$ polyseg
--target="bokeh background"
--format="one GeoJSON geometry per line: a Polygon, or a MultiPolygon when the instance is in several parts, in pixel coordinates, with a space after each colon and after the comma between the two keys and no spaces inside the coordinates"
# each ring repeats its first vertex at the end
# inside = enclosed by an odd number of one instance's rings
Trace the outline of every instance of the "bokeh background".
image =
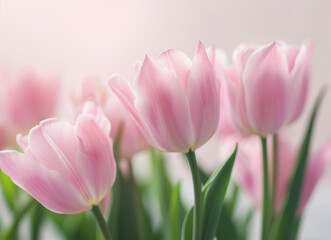
{"type": "MultiPolygon", "coordinates": [[[[242,42],[252,42],[265,44],[275,39],[280,39],[292,44],[299,44],[310,39],[314,45],[312,80],[306,107],[301,119],[288,129],[289,135],[295,143],[299,143],[312,104],[320,88],[331,84],[330,56],[331,52],[331,0],[280,0],[276,1],[256,0],[133,0],[0,0],[0,64],[5,64],[18,71],[23,68],[32,68],[42,72],[60,74],[62,83],[61,99],[58,115],[66,115],[70,109],[69,94],[84,76],[92,74],[104,80],[112,73],[119,73],[132,78],[134,74],[133,66],[136,60],[143,59],[145,54],[154,55],[167,48],[182,49],[188,56],[192,56],[199,39],[207,46],[214,44],[230,55],[233,49],[242,42]]],[[[314,193],[306,210],[301,233],[301,239],[330,239],[331,203],[331,170],[330,166],[314,193]]],[[[330,120],[331,116],[331,92],[329,91],[320,111],[314,138],[316,144],[331,136],[330,120]]],[[[206,146],[198,152],[202,164],[211,167],[217,162],[216,153],[210,153],[211,146],[206,146]]],[[[175,168],[169,167],[175,177],[179,178],[184,175],[185,166],[175,168]]],[[[169,164],[180,164],[169,154],[169,164]]]]}

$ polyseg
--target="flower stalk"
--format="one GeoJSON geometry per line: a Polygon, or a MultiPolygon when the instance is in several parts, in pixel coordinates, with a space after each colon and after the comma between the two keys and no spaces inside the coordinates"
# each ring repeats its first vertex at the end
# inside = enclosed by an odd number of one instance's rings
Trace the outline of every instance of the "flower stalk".
{"type": "Polygon", "coordinates": [[[194,210],[193,233],[193,240],[200,240],[201,236],[202,216],[202,201],[201,184],[200,175],[196,160],[195,152],[191,150],[188,150],[190,151],[186,154],[190,167],[193,181],[194,189],[194,197],[195,201],[194,210]]]}
{"type": "Polygon", "coordinates": [[[112,240],[111,234],[109,230],[106,222],[103,216],[99,207],[99,206],[94,205],[91,210],[93,213],[97,221],[103,235],[105,240],[112,240]]]}
{"type": "Polygon", "coordinates": [[[271,217],[273,220],[273,212],[275,208],[276,199],[277,181],[277,170],[278,166],[277,159],[278,158],[277,151],[277,134],[273,134],[273,147],[272,166],[272,177],[271,196],[271,217]]]}
{"type": "Polygon", "coordinates": [[[266,137],[261,137],[262,151],[262,155],[263,181],[262,185],[263,189],[262,211],[261,226],[261,240],[266,240],[268,239],[268,235],[270,224],[270,203],[269,198],[270,200],[269,193],[269,188],[268,169],[267,148],[267,146],[266,137]]]}

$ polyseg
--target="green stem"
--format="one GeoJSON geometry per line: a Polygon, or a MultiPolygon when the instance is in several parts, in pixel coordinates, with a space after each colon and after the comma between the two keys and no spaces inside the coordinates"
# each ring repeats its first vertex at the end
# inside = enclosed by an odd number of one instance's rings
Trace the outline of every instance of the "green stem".
{"type": "Polygon", "coordinates": [[[275,208],[276,197],[277,183],[277,161],[278,156],[277,153],[277,134],[273,134],[273,147],[272,170],[272,180],[271,197],[271,204],[270,208],[271,210],[271,214],[273,217],[273,212],[275,208]]]}
{"type": "Polygon", "coordinates": [[[189,162],[190,167],[193,180],[194,192],[195,201],[194,210],[194,215],[193,240],[200,240],[201,236],[202,218],[202,199],[201,186],[201,182],[200,175],[196,160],[195,152],[191,150],[189,150],[189,151],[186,155],[189,162]]]}
{"type": "Polygon", "coordinates": [[[139,239],[147,239],[145,231],[146,227],[145,226],[144,212],[143,205],[141,201],[140,194],[137,184],[134,178],[131,159],[128,159],[129,163],[129,177],[128,181],[129,181],[132,193],[134,209],[135,210],[137,229],[138,227],[138,233],[139,239]]]}
{"type": "Polygon", "coordinates": [[[91,210],[93,213],[98,223],[103,235],[105,240],[112,240],[112,238],[106,222],[103,216],[99,207],[97,206],[93,206],[91,210]]]}
{"type": "Polygon", "coordinates": [[[291,240],[296,240],[298,235],[299,230],[301,221],[301,217],[298,217],[295,221],[295,225],[292,233],[291,240]]]}
{"type": "Polygon", "coordinates": [[[269,226],[270,213],[269,200],[269,190],[268,171],[268,167],[267,150],[267,146],[266,137],[261,137],[262,149],[262,154],[263,160],[262,158],[263,172],[263,184],[262,182],[263,188],[263,197],[262,208],[261,229],[261,240],[265,240],[268,238],[269,226]]]}

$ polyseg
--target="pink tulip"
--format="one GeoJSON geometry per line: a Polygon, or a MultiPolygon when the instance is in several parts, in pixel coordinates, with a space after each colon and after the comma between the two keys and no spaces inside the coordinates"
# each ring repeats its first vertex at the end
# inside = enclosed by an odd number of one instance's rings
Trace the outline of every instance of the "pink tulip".
{"type": "Polygon", "coordinates": [[[113,75],[109,82],[111,88],[135,120],[149,143],[154,147],[162,151],[183,152],[188,152],[190,149],[195,150],[211,138],[217,128],[219,119],[219,82],[216,80],[213,68],[207,56],[204,46],[200,42],[192,62],[186,55],[181,52],[176,50],[168,50],[159,54],[155,60],[147,56],[139,69],[133,84],[132,90],[129,83],[125,78],[117,75],[113,75]]]}
{"type": "Polygon", "coordinates": [[[107,99],[107,95],[110,91],[104,86],[102,84],[98,79],[97,77],[93,76],[86,76],[88,77],[84,78],[79,87],[75,89],[76,91],[72,93],[71,98],[72,101],[76,108],[77,107],[81,107],[84,103],[85,101],[90,100],[97,102],[100,106],[104,107],[106,105],[107,99]]]}
{"type": "Polygon", "coordinates": [[[216,74],[216,78],[220,81],[220,110],[221,108],[219,123],[217,131],[217,137],[220,138],[224,137],[235,136],[239,139],[243,137],[248,135],[243,132],[238,130],[234,124],[231,118],[231,110],[232,112],[231,106],[228,100],[228,93],[224,85],[225,77],[224,72],[230,68],[227,56],[223,51],[213,46],[207,49],[207,54],[211,63],[213,66],[216,74]]]}
{"type": "MultiPolygon", "coordinates": [[[[240,148],[238,149],[236,161],[234,169],[234,177],[239,185],[249,196],[252,200],[254,205],[258,208],[261,206],[262,168],[261,145],[259,139],[255,137],[251,137],[240,140],[239,144],[240,148]]],[[[326,141],[323,146],[309,157],[304,178],[300,200],[298,214],[301,214],[312,193],[315,186],[322,175],[330,159],[331,153],[331,141],[326,141]]],[[[292,173],[294,169],[297,153],[290,145],[280,138],[278,140],[278,147],[277,178],[275,200],[275,207],[274,212],[278,213],[282,206],[287,189],[288,184],[292,173]]],[[[272,154],[271,144],[267,146],[269,150],[268,155],[270,161],[269,166],[270,178],[272,173],[272,166],[271,162],[272,154]]],[[[229,141],[227,144],[232,145],[229,141]]]]}
{"type": "Polygon", "coordinates": [[[88,77],[83,80],[80,89],[74,93],[73,97],[73,101],[77,107],[81,106],[86,100],[93,100],[97,102],[102,106],[103,110],[110,121],[112,125],[110,136],[115,139],[122,123],[123,127],[121,136],[120,149],[120,157],[124,159],[129,159],[136,153],[140,151],[148,148],[149,146],[141,132],[137,126],[135,122],[130,115],[123,106],[116,98],[109,88],[103,86],[102,82],[98,82],[96,77],[88,77]]]}
{"type": "Polygon", "coordinates": [[[11,142],[15,141],[15,134],[12,134],[11,131],[12,129],[9,128],[6,123],[2,122],[1,124],[0,122],[0,150],[1,150],[8,146],[11,142]]]}
{"type": "Polygon", "coordinates": [[[303,109],[306,98],[310,75],[311,47],[308,43],[301,46],[288,46],[282,42],[272,42],[271,44],[261,47],[257,47],[253,45],[241,45],[233,52],[233,66],[222,66],[222,64],[216,63],[218,69],[224,73],[224,86],[227,92],[226,101],[230,106],[232,121],[239,130],[247,134],[256,134],[264,136],[276,132],[285,124],[292,122],[297,119],[303,109]]]}
{"type": "Polygon", "coordinates": [[[7,126],[13,129],[14,132],[23,132],[29,129],[44,119],[53,116],[56,107],[59,87],[59,81],[57,77],[51,76],[41,76],[34,72],[30,71],[26,71],[17,76],[12,76],[8,70],[2,69],[0,75],[1,94],[0,95],[0,108],[5,120],[7,126]]]}
{"type": "Polygon", "coordinates": [[[116,173],[116,168],[112,148],[112,141],[109,137],[110,127],[110,123],[101,110],[94,102],[87,102],[84,106],[81,113],[77,118],[75,123],[58,119],[48,119],[43,121],[37,126],[31,129],[29,135],[24,137],[21,135],[17,135],[17,142],[25,153],[9,150],[0,152],[0,167],[4,173],[10,177],[12,181],[31,195],[38,201],[47,208],[55,212],[70,214],[78,213],[89,209],[94,205],[98,205],[108,192],[114,181],[116,173]]]}

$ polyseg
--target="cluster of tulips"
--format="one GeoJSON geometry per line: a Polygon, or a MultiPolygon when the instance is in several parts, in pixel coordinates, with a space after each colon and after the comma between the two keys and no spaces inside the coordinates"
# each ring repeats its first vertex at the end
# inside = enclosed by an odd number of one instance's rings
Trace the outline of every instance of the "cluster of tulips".
{"type": "Polygon", "coordinates": [[[226,54],[214,47],[206,49],[200,41],[192,60],[179,50],[167,50],[152,58],[147,56],[135,65],[136,76],[132,82],[120,75],[112,75],[105,82],[92,76],[86,77],[70,96],[73,108],[70,118],[53,118],[59,91],[59,82],[57,76],[42,76],[30,71],[13,76],[8,69],[2,69],[0,79],[0,148],[0,161],[2,198],[8,211],[9,220],[0,225],[0,239],[41,239],[46,221],[56,228],[63,239],[132,239],[211,240],[215,239],[242,240],[249,239],[250,221],[255,210],[261,210],[261,240],[275,240],[296,239],[305,206],[330,159],[331,143],[327,141],[316,151],[310,149],[310,145],[315,119],[324,91],[318,96],[300,144],[296,149],[286,138],[286,126],[294,122],[300,115],[304,107],[310,81],[311,47],[309,43],[291,46],[281,41],[275,41],[265,46],[246,44],[238,46],[233,53],[232,63],[228,62],[226,54]],[[177,152],[186,157],[193,181],[194,205],[190,206],[183,199],[180,182],[174,184],[168,175],[164,152],[177,152]],[[195,151],[212,138],[218,147],[205,158],[219,158],[222,164],[212,173],[206,172],[197,163],[195,151]],[[135,154],[142,151],[149,151],[150,155],[144,155],[147,175],[144,179],[139,179],[132,163],[135,154]],[[251,209],[238,208],[237,203],[241,193],[251,200],[251,209]],[[29,217],[29,234],[20,235],[20,221],[29,217]],[[20,150],[4,150],[10,148],[16,148],[15,137],[20,150]],[[221,149],[228,157],[222,159],[221,149]]]}

